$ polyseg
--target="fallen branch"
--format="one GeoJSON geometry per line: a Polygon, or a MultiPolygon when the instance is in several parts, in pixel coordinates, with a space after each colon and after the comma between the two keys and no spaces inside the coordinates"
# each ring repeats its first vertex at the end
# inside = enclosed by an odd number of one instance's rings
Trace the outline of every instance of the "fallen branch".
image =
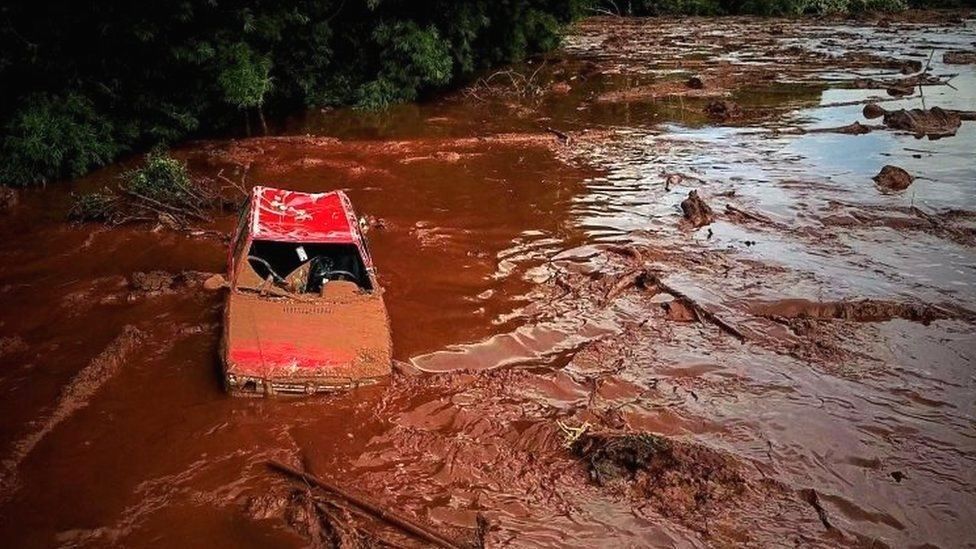
{"type": "Polygon", "coordinates": [[[726,213],[737,215],[765,224],[776,225],[774,221],[765,216],[746,211],[727,203],[726,208],[726,213]]]}
{"type": "Polygon", "coordinates": [[[383,509],[377,505],[362,498],[349,493],[343,489],[324,480],[274,460],[269,460],[266,464],[273,469],[298,479],[332,493],[346,500],[376,518],[388,523],[425,541],[441,547],[453,549],[460,549],[462,546],[425,526],[387,510],[383,509]]]}
{"type": "Polygon", "coordinates": [[[737,328],[700,305],[684,293],[661,280],[659,276],[645,268],[635,269],[621,275],[604,296],[602,302],[604,306],[628,289],[635,286],[654,287],[683,301],[689,306],[699,322],[708,321],[742,342],[746,341],[747,337],[737,328]]]}
{"type": "Polygon", "coordinates": [[[639,268],[630,271],[620,276],[618,280],[614,284],[605,294],[602,303],[605,305],[617,297],[626,290],[641,283],[641,279],[645,274],[646,270],[643,268],[639,268]]]}
{"type": "Polygon", "coordinates": [[[570,140],[570,136],[563,132],[548,126],[546,126],[545,129],[546,131],[554,134],[561,140],[563,144],[568,144],[570,140]]]}
{"type": "Polygon", "coordinates": [[[691,307],[693,311],[698,317],[709,321],[727,333],[738,339],[741,343],[747,340],[745,335],[735,327],[700,305],[684,293],[667,284],[661,280],[659,276],[649,270],[645,270],[643,274],[645,285],[650,285],[649,282],[656,286],[663,291],[685,301],[691,307]]]}
{"type": "Polygon", "coordinates": [[[168,205],[129,189],[123,189],[124,193],[136,199],[145,203],[144,206],[148,209],[162,213],[160,210],[171,213],[188,216],[203,222],[208,222],[212,221],[208,217],[189,209],[168,205]]]}

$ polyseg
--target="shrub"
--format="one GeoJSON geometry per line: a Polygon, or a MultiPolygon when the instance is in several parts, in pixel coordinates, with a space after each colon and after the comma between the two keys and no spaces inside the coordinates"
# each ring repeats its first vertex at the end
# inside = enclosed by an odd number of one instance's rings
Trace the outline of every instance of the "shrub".
{"type": "Polygon", "coordinates": [[[150,199],[165,205],[174,206],[189,204],[197,204],[199,200],[199,192],[195,189],[186,165],[159,148],[148,154],[143,167],[131,170],[123,174],[123,190],[131,194],[150,199]]]}
{"type": "Polygon", "coordinates": [[[272,88],[270,73],[272,64],[269,57],[260,55],[255,52],[246,43],[238,42],[229,46],[223,57],[223,67],[218,76],[218,82],[222,90],[224,100],[231,105],[241,108],[247,108],[260,107],[264,102],[266,97],[272,88]]]}
{"type": "Polygon", "coordinates": [[[28,96],[5,125],[5,136],[0,147],[0,183],[22,186],[64,177],[77,177],[96,167],[110,162],[123,148],[114,138],[112,124],[96,111],[92,101],[77,93],[70,93],[65,96],[38,94],[28,96]]]}

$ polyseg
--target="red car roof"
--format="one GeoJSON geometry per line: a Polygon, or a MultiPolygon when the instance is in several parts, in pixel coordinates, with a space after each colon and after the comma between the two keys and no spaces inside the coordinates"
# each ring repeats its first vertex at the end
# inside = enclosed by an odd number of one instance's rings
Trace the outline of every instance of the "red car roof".
{"type": "Polygon", "coordinates": [[[251,199],[250,230],[255,239],[285,242],[326,243],[358,243],[360,238],[356,219],[349,200],[341,190],[325,193],[309,193],[257,186],[252,189],[251,199]]]}

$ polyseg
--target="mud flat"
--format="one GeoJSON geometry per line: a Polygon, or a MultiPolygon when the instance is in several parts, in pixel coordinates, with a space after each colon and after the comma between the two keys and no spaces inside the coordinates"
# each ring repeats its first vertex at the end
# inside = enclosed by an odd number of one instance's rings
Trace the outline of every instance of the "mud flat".
{"type": "Polygon", "coordinates": [[[370,241],[392,323],[397,374],[386,384],[309,400],[232,399],[221,392],[217,363],[222,297],[200,289],[208,273],[224,271],[225,242],[205,235],[230,231],[237,220],[228,212],[190,232],[137,224],[115,227],[65,222],[72,192],[103,188],[138,158],[65,185],[19,192],[0,216],[0,257],[0,391],[0,457],[16,477],[0,504],[0,536],[12,546],[142,546],[201,538],[216,547],[418,545],[422,543],[268,470],[269,460],[294,464],[457,539],[478,530],[486,546],[964,546],[976,537],[976,461],[972,449],[976,290],[976,125],[962,113],[976,111],[976,65],[958,64],[976,39],[976,24],[967,12],[911,13],[889,19],[588,19],[576,24],[557,53],[497,72],[445,97],[380,113],[315,110],[282,122],[279,136],[187,143],[174,152],[199,176],[314,191],[344,188],[370,225],[370,241]],[[909,185],[883,185],[872,179],[890,164],[910,174],[909,185]]]}

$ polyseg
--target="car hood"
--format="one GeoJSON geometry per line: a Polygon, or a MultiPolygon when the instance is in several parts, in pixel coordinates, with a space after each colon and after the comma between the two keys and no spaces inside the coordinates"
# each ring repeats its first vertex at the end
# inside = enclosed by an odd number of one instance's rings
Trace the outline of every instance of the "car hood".
{"type": "Polygon", "coordinates": [[[308,297],[308,301],[269,298],[249,293],[232,292],[228,299],[225,323],[225,361],[227,374],[256,377],[264,379],[311,378],[341,378],[353,380],[379,377],[390,373],[391,345],[388,317],[380,294],[351,294],[338,299],[308,297]]]}

